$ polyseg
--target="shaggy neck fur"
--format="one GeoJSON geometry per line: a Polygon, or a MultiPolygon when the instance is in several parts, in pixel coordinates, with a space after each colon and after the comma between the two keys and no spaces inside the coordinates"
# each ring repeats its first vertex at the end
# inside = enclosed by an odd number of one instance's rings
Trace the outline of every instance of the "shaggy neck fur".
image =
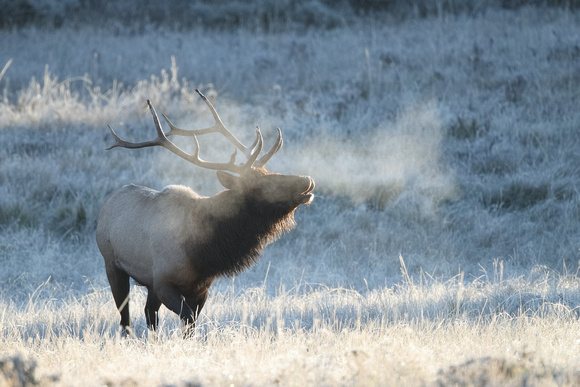
{"type": "Polygon", "coordinates": [[[295,224],[293,216],[295,208],[259,200],[233,191],[226,191],[221,193],[218,205],[222,207],[219,216],[208,214],[203,220],[203,226],[213,231],[211,236],[203,241],[191,241],[186,247],[187,255],[200,275],[204,277],[231,276],[239,273],[253,265],[258,259],[266,245],[277,239],[281,234],[294,228],[295,224]]]}

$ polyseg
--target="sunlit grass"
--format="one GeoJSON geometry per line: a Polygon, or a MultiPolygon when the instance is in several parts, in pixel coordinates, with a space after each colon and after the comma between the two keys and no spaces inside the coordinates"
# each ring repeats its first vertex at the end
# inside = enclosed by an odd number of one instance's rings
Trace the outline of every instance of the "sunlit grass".
{"type": "MultiPolygon", "coordinates": [[[[363,294],[347,289],[334,288],[282,291],[274,296],[268,296],[262,288],[249,288],[234,294],[227,292],[214,294],[210,299],[211,307],[200,317],[194,338],[183,339],[177,318],[164,310],[161,314],[161,325],[158,333],[147,332],[141,312],[145,298],[142,289],[134,289],[132,307],[138,306],[134,338],[121,340],[117,324],[118,316],[107,289],[96,289],[84,296],[65,300],[50,299],[51,289],[36,289],[44,296],[37,298],[34,293],[24,309],[5,303],[1,306],[0,343],[3,353],[16,354],[23,359],[35,359],[38,365],[36,377],[42,380],[54,379],[63,384],[100,385],[106,383],[134,383],[147,385],[200,383],[204,384],[260,385],[283,384],[299,385],[342,384],[385,385],[427,385],[484,382],[499,385],[541,384],[574,385],[578,382],[577,357],[580,335],[577,311],[566,304],[577,302],[580,295],[577,277],[573,277],[575,284],[560,301],[539,281],[533,284],[510,281],[495,284],[484,282],[463,285],[456,280],[446,283],[413,284],[409,281],[392,289],[385,288],[363,294]],[[508,288],[517,289],[517,293],[508,292],[508,288]]],[[[549,276],[545,280],[563,283],[566,279],[549,276]]]]}

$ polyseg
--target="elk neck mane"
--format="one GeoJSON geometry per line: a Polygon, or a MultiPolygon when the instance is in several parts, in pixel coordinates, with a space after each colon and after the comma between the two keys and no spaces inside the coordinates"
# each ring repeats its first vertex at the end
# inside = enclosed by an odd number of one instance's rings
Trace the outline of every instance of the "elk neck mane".
{"type": "Polygon", "coordinates": [[[207,277],[230,276],[235,275],[252,266],[259,258],[265,247],[295,226],[294,213],[296,207],[270,202],[229,190],[204,200],[213,200],[213,211],[208,211],[199,219],[201,227],[206,227],[211,230],[203,240],[193,239],[185,242],[185,251],[190,261],[202,276],[207,277]]]}

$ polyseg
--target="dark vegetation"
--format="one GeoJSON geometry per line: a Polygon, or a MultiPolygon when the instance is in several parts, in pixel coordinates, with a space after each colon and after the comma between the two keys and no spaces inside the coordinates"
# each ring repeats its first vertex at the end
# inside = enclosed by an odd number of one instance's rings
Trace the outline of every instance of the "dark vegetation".
{"type": "Polygon", "coordinates": [[[373,17],[374,21],[399,22],[414,17],[427,18],[447,14],[464,14],[475,15],[490,9],[502,9],[517,10],[525,6],[544,7],[557,7],[576,10],[580,8],[580,0],[442,0],[438,1],[422,0],[265,0],[246,2],[235,0],[199,0],[195,1],[175,0],[161,3],[153,0],[133,0],[115,1],[83,0],[45,1],[23,0],[0,0],[0,28],[18,28],[31,25],[58,28],[65,26],[82,28],[86,26],[116,28],[128,28],[136,33],[152,27],[161,27],[173,30],[187,30],[195,28],[230,30],[242,27],[247,29],[274,32],[297,28],[310,28],[333,29],[355,22],[361,18],[373,17]]]}

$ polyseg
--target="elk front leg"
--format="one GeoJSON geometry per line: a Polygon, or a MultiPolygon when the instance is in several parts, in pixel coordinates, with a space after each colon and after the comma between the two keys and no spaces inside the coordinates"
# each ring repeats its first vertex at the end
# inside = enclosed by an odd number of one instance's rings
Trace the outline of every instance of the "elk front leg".
{"type": "Polygon", "coordinates": [[[208,295],[208,291],[206,290],[204,291],[196,294],[192,296],[187,296],[185,299],[187,303],[191,306],[194,312],[194,318],[196,321],[206,301],[208,295]]]}
{"type": "Polygon", "coordinates": [[[161,302],[156,295],[153,289],[148,289],[148,295],[146,304],[145,309],[145,315],[148,328],[154,331],[157,330],[158,324],[158,311],[161,305],[161,302]]]}
{"type": "Polygon", "coordinates": [[[192,295],[186,296],[185,300],[188,305],[192,308],[193,312],[193,322],[186,324],[184,334],[187,337],[193,335],[195,326],[195,322],[197,319],[206,301],[208,294],[208,289],[204,289],[203,291],[196,293],[192,295]]]}
{"type": "Polygon", "coordinates": [[[177,314],[186,325],[193,323],[195,314],[192,308],[187,303],[179,290],[173,284],[163,284],[156,288],[155,292],[158,300],[170,310],[177,314]]]}

